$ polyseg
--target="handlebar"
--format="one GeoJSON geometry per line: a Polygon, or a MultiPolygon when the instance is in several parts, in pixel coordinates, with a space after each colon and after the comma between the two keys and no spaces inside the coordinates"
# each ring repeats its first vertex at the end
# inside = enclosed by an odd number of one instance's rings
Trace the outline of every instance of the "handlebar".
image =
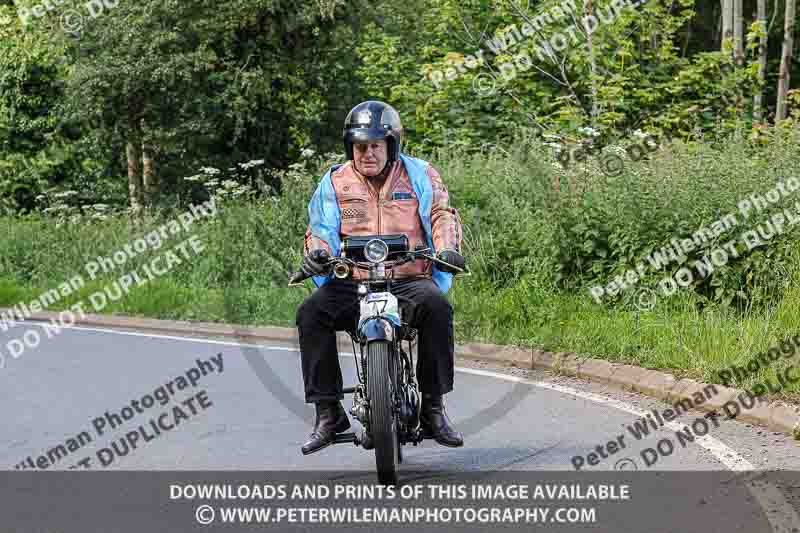
{"type": "MultiPolygon", "coordinates": [[[[439,264],[447,266],[457,271],[456,273],[462,273],[466,275],[470,275],[470,271],[450,264],[426,253],[431,249],[425,248],[426,249],[402,252],[403,258],[391,262],[384,267],[390,270],[404,264],[419,258],[426,259],[439,264]]],[[[375,264],[367,262],[357,262],[347,258],[337,257],[332,257],[326,264],[326,272],[340,264],[365,270],[369,270],[375,264]]],[[[290,275],[289,282],[289,286],[298,286],[305,280],[314,276],[316,274],[307,272],[301,269],[290,275]]]]}

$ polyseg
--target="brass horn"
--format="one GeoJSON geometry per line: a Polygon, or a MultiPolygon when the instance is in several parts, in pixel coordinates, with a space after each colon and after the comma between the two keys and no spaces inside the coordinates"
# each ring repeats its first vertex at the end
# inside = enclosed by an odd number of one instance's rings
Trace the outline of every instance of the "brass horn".
{"type": "Polygon", "coordinates": [[[333,272],[335,277],[339,279],[344,279],[348,277],[350,273],[350,267],[345,263],[337,263],[333,268],[333,272]]]}

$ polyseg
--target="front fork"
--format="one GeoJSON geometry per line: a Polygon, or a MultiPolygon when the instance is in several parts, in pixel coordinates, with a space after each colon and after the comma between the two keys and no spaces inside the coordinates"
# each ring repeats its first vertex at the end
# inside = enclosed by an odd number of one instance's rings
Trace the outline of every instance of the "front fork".
{"type": "MultiPolygon", "coordinates": [[[[393,398],[394,412],[398,414],[401,430],[399,434],[401,444],[413,443],[415,447],[423,438],[420,423],[421,397],[416,378],[414,374],[413,361],[410,356],[411,347],[409,341],[409,354],[403,350],[401,342],[393,341],[393,354],[399,353],[399,357],[393,357],[393,361],[401,366],[399,390],[393,391],[393,398]]],[[[360,366],[356,364],[359,383],[355,388],[352,407],[349,412],[365,427],[360,437],[356,439],[356,443],[368,448],[371,440],[369,414],[369,401],[366,394],[365,375],[366,369],[365,350],[366,342],[360,342],[360,366]]],[[[356,354],[355,341],[353,341],[353,353],[356,354]]]]}

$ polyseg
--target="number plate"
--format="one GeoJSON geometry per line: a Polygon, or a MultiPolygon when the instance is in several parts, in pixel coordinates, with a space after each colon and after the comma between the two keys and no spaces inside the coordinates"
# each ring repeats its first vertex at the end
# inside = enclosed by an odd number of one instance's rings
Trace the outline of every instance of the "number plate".
{"type": "Polygon", "coordinates": [[[398,327],[401,323],[397,297],[387,292],[369,293],[360,303],[360,318],[363,319],[372,316],[381,315],[391,319],[398,327]]]}

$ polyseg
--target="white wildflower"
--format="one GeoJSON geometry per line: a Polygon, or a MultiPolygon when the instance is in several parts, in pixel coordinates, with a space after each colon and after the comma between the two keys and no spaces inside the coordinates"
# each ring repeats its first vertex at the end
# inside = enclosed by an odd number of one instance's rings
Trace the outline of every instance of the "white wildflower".
{"type": "Polygon", "coordinates": [[[60,192],[53,195],[57,198],[65,198],[77,194],[77,192],[72,190],[68,190],[66,191],[60,192]]]}
{"type": "Polygon", "coordinates": [[[263,160],[252,160],[250,161],[245,163],[241,163],[238,165],[244,169],[249,169],[258,166],[263,165],[265,161],[263,160]]]}
{"type": "Polygon", "coordinates": [[[598,131],[590,127],[583,127],[578,130],[579,131],[587,136],[596,137],[600,135],[598,131]]]}
{"type": "Polygon", "coordinates": [[[215,175],[220,173],[220,170],[213,167],[201,167],[200,170],[202,172],[209,175],[215,175]]]}

